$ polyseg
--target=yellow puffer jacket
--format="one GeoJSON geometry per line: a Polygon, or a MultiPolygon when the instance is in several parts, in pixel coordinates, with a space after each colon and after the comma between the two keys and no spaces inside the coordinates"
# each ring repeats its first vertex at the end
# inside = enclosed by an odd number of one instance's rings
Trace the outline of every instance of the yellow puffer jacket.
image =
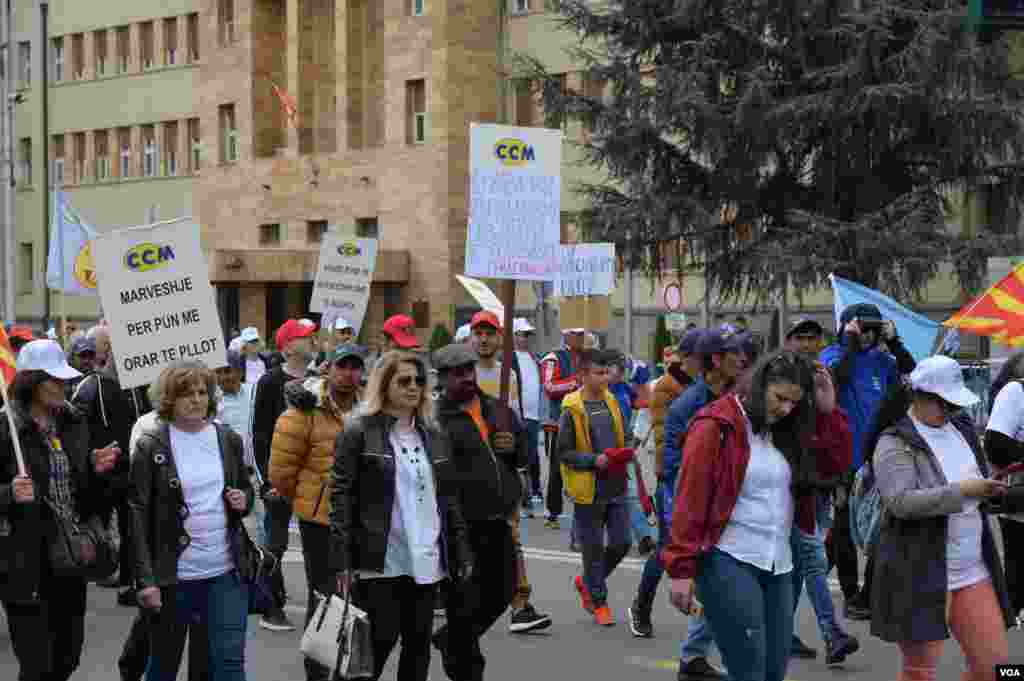
{"type": "Polygon", "coordinates": [[[671,374],[667,373],[660,377],[654,385],[652,398],[649,407],[655,446],[655,469],[656,475],[661,476],[663,469],[665,420],[667,416],[667,412],[673,401],[683,393],[685,389],[671,374]]]}
{"type": "Polygon", "coordinates": [[[330,478],[334,460],[336,437],[344,429],[349,413],[344,414],[329,396],[326,382],[317,378],[304,381],[293,381],[286,386],[285,391],[290,407],[278,418],[273,435],[268,477],[271,484],[282,496],[292,500],[295,514],[302,520],[328,525],[330,509],[330,478]]]}

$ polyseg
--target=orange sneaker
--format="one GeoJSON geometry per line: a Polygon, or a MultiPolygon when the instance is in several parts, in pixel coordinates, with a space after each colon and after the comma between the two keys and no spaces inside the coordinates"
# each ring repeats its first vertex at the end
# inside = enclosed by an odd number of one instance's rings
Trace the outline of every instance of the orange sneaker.
{"type": "Polygon", "coordinates": [[[601,626],[612,626],[616,623],[614,617],[610,609],[606,604],[602,606],[598,607],[594,610],[594,619],[596,623],[601,626]]]}
{"type": "Polygon", "coordinates": [[[574,586],[579,595],[581,607],[589,613],[594,613],[594,604],[587,588],[583,581],[582,576],[578,575],[574,579],[574,586]]]}

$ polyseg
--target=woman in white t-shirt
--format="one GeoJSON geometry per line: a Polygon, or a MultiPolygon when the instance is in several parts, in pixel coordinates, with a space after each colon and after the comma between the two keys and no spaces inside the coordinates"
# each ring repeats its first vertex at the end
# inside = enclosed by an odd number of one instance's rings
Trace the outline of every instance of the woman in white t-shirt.
{"type": "Polygon", "coordinates": [[[892,392],[880,408],[874,436],[867,442],[877,441],[871,463],[883,510],[873,583],[871,631],[874,635],[899,645],[903,657],[901,678],[910,681],[935,681],[945,639],[952,633],[963,651],[968,669],[965,679],[984,681],[995,680],[995,665],[1008,662],[1007,630],[1016,621],[1011,612],[1002,569],[988,517],[988,502],[1004,497],[1007,484],[989,478],[989,467],[972,422],[962,409],[976,403],[979,398],[965,387],[960,365],[949,357],[935,356],[920,362],[910,376],[910,391],[892,392]]]}

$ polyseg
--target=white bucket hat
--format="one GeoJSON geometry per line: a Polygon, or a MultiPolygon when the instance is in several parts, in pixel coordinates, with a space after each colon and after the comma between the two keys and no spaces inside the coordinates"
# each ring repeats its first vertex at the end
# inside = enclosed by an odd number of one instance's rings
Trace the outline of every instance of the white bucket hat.
{"type": "Polygon", "coordinates": [[[950,357],[942,356],[932,356],[917,364],[910,376],[911,387],[915,390],[936,395],[947,402],[960,407],[969,407],[978,403],[980,399],[977,395],[968,389],[964,383],[962,370],[958,362],[950,357]]]}
{"type": "Polygon", "coordinates": [[[454,339],[456,343],[461,343],[465,342],[470,339],[471,333],[471,329],[470,324],[464,324],[457,329],[454,339]]]}
{"type": "Polygon", "coordinates": [[[247,327],[242,330],[239,337],[243,343],[258,342],[260,339],[260,333],[256,327],[247,327]]]}
{"type": "Polygon", "coordinates": [[[70,366],[67,362],[65,354],[58,343],[52,340],[35,340],[24,345],[19,351],[15,367],[19,371],[27,371],[36,370],[43,371],[52,377],[63,380],[67,380],[80,377],[81,373],[70,366]]]}

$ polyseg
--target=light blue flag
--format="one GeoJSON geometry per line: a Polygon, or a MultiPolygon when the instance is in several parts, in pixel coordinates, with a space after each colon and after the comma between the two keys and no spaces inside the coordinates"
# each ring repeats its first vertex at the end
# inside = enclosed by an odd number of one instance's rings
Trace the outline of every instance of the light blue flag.
{"type": "Polygon", "coordinates": [[[70,295],[97,296],[95,264],[92,253],[92,241],[96,235],[96,230],[75,211],[65,193],[59,190],[53,192],[53,204],[51,213],[50,240],[47,264],[47,287],[70,295]]]}
{"type": "Polygon", "coordinates": [[[938,335],[941,329],[941,324],[898,303],[894,300],[877,291],[834,275],[830,275],[834,297],[834,307],[837,326],[843,309],[851,305],[861,303],[873,304],[879,308],[884,319],[891,320],[895,323],[899,335],[910,354],[919,362],[933,354],[933,349],[938,335]]]}

